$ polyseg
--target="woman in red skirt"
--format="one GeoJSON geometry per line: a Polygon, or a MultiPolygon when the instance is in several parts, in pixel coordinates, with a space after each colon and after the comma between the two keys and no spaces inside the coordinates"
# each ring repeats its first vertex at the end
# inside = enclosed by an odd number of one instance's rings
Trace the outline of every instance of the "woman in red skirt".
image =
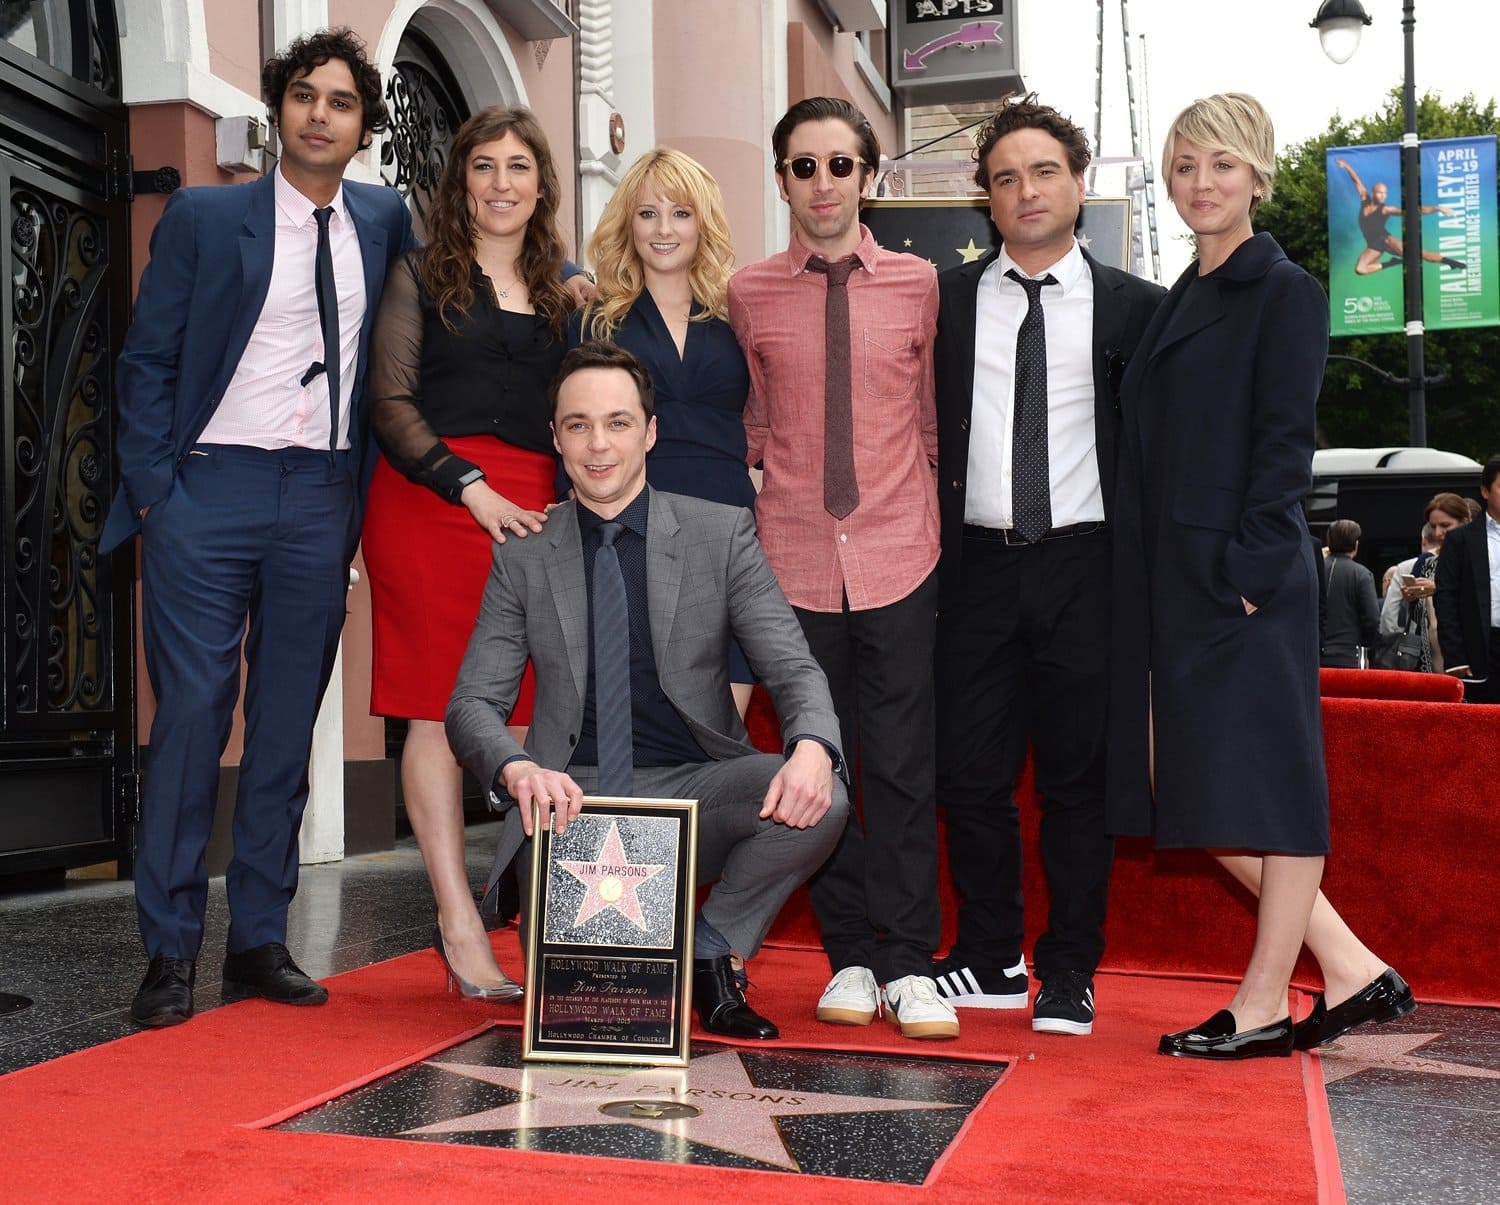
{"type": "MultiPolygon", "coordinates": [[[[371,399],[374,430],[383,453],[370,488],[362,545],[372,590],[375,647],[371,713],[410,720],[401,766],[405,805],[438,904],[436,947],[464,995],[495,1000],[515,999],[522,990],[499,969],[473,900],[464,859],[462,772],[448,748],[442,721],[490,569],[492,544],[541,532],[554,491],[555,463],[545,391],[563,355],[562,331],[574,301],[560,280],[565,255],[555,221],[560,187],[543,132],[528,109],[495,107],[474,115],[457,132],[430,210],[424,249],[411,253],[387,281],[372,341],[371,399]]],[[[531,710],[529,673],[510,721],[525,726],[531,710]]]]}

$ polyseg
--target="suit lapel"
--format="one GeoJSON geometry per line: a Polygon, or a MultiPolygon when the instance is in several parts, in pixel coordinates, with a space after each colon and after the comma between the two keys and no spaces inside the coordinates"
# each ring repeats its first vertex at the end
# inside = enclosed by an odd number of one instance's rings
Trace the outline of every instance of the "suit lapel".
{"type": "MultiPolygon", "coordinates": [[[[969,418],[972,408],[975,359],[974,353],[977,318],[977,292],[984,271],[998,256],[998,249],[992,249],[988,254],[974,264],[966,266],[959,274],[959,285],[954,298],[954,317],[959,340],[958,347],[962,349],[963,374],[958,397],[964,408],[964,417],[969,418]]],[[[964,427],[965,454],[967,452],[967,426],[964,427]]]]}
{"type": "Polygon", "coordinates": [[[647,596],[654,655],[658,676],[664,686],[666,681],[665,658],[670,642],[679,597],[683,568],[680,543],[681,528],[667,498],[650,489],[647,529],[647,557],[646,562],[647,596]]]}
{"type": "MultiPolygon", "coordinates": [[[[1165,327],[1151,349],[1150,359],[1154,360],[1170,347],[1188,338],[1223,318],[1224,311],[1219,282],[1211,275],[1197,278],[1197,288],[1193,305],[1173,304],[1165,327]]],[[[1177,297],[1170,296],[1163,305],[1180,299],[1180,291],[1185,292],[1195,279],[1189,275],[1185,275],[1171,290],[1177,297]]]]}
{"type": "Polygon", "coordinates": [[[374,217],[359,192],[346,183],[344,189],[345,204],[355,227],[361,251],[366,295],[366,320],[363,325],[361,344],[367,338],[383,287],[385,271],[388,260],[387,250],[388,232],[374,217]]]}
{"type": "Polygon", "coordinates": [[[1119,359],[1126,325],[1127,309],[1122,296],[1123,282],[1100,272],[1095,261],[1084,251],[1084,257],[1092,277],[1094,289],[1092,342],[1096,460],[1106,509],[1112,510],[1119,405],[1118,376],[1112,373],[1111,358],[1119,359]]]}
{"type": "Polygon", "coordinates": [[[245,187],[249,194],[249,202],[239,238],[241,262],[241,297],[225,350],[221,380],[216,383],[215,394],[221,394],[242,357],[251,335],[264,307],[272,272],[275,248],[275,189],[274,172],[245,187]]]}
{"type": "MultiPolygon", "coordinates": [[[[1489,559],[1489,544],[1486,515],[1482,514],[1470,526],[1476,529],[1471,536],[1473,545],[1474,587],[1477,600],[1480,633],[1485,633],[1489,625],[1491,612],[1490,600],[1491,570],[1489,559]]],[[[1475,667],[1476,673],[1484,667],[1475,667]]]]}
{"type": "Polygon", "coordinates": [[[585,699],[587,686],[589,638],[588,624],[589,608],[580,537],[575,504],[563,504],[552,511],[544,528],[544,536],[552,550],[546,570],[561,628],[567,656],[579,700],[585,699]]]}

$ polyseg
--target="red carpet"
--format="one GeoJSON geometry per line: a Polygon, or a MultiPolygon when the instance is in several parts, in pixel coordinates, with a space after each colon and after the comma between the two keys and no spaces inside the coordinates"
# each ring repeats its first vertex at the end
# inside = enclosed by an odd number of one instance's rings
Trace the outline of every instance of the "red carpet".
{"type": "MultiPolygon", "coordinates": [[[[810,1019],[827,970],[818,956],[772,950],[753,963],[753,1001],[780,1023],[786,1044],[896,1049],[902,1053],[1014,1055],[1012,1070],[979,1109],[926,1186],[918,1188],[584,1157],[272,1131],[254,1124],[328,1097],[518,1011],[443,997],[437,958],[424,952],[337,977],[325,1008],[289,1009],[254,1001],[215,1010],[173,1030],[145,1033],[0,1078],[0,1112],[8,1121],[2,1172],[7,1200],[438,1201],[502,1198],[706,1201],[774,1192],[817,1201],[1101,1201],[1338,1201],[1342,1196],[1316,1064],[1305,1056],[1221,1066],[1163,1058],[1153,1052],[1160,1031],[1199,1020],[1224,1003],[1222,985],[1104,975],[1097,984],[1101,1018],[1091,1039],[1032,1034],[1027,1011],[963,1012],[964,1038],[933,1045],[903,1042],[885,1021],[868,1030],[833,1030],[810,1019]]],[[[517,965],[513,933],[498,938],[504,964],[517,965]]]]}

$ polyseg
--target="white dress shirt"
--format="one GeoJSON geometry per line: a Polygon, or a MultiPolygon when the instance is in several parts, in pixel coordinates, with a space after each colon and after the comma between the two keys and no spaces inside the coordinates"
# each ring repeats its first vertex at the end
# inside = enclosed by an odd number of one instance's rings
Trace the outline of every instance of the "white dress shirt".
{"type": "Polygon", "coordinates": [[[1494,516],[1487,513],[1485,518],[1490,584],[1489,591],[1490,621],[1491,627],[1500,627],[1500,525],[1494,516]]]}
{"type": "MultiPolygon", "coordinates": [[[[1048,448],[1052,527],[1105,519],[1097,457],[1093,363],[1093,276],[1075,241],[1066,256],[1035,276],[1052,275],[1058,283],[1041,291],[1045,327],[1048,397],[1048,448]]],[[[1017,266],[1003,248],[980,278],[976,301],[974,378],[964,522],[991,528],[1012,527],[1012,453],[1016,343],[1028,304],[1024,288],[1004,274],[1017,266]]]]}
{"type": "MultiPolygon", "coordinates": [[[[264,304],[235,372],[198,442],[276,449],[288,447],[330,448],[330,409],[327,374],[321,373],[306,385],[300,383],[312,364],[325,358],[315,285],[318,234],[313,202],[283,178],[279,166],[275,169],[275,230],[271,277],[264,304]]],[[[348,449],[349,418],[361,329],[365,314],[364,270],[357,233],[340,188],[331,202],[330,241],[339,307],[340,361],[340,426],[337,448],[348,449]]]]}

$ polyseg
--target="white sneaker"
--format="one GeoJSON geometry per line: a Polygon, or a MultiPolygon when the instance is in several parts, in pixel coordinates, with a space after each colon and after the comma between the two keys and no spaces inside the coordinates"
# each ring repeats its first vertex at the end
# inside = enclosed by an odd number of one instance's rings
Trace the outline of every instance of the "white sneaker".
{"type": "Polygon", "coordinates": [[[827,1023],[845,1025],[868,1025],[873,1019],[880,1003],[879,989],[872,971],[862,966],[845,967],[835,974],[823,993],[817,1005],[816,1016],[818,1020],[827,1023]]]}
{"type": "Polygon", "coordinates": [[[941,996],[933,979],[926,976],[908,975],[885,984],[884,994],[892,1019],[899,1024],[904,1037],[922,1039],[946,1039],[959,1037],[959,1024],[956,1012],[950,1003],[941,996]]]}

